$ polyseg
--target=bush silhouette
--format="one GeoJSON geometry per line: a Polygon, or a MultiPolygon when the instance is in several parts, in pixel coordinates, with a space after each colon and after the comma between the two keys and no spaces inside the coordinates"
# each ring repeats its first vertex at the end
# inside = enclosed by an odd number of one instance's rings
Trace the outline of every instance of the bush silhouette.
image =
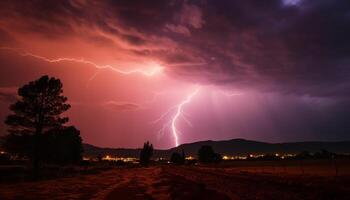
{"type": "Polygon", "coordinates": [[[66,103],[67,97],[63,96],[62,84],[60,80],[53,77],[44,76],[23,86],[18,89],[19,100],[10,106],[10,110],[14,112],[8,116],[5,122],[8,126],[9,135],[6,136],[4,146],[7,151],[11,153],[29,158],[36,169],[40,162],[59,161],[72,162],[80,159],[82,150],[81,143],[81,139],[79,135],[79,131],[73,127],[65,127],[64,124],[68,122],[69,118],[60,116],[71,107],[66,103]]]}
{"type": "Polygon", "coordinates": [[[182,156],[180,153],[176,152],[175,152],[173,153],[172,154],[170,160],[172,163],[177,164],[184,164],[185,162],[185,157],[184,152],[182,152],[182,156]]]}
{"type": "Polygon", "coordinates": [[[9,161],[11,159],[9,154],[7,153],[0,153],[0,163],[3,161],[9,161]]]}
{"type": "Polygon", "coordinates": [[[306,151],[303,151],[301,152],[295,156],[295,158],[301,160],[305,159],[309,159],[312,158],[312,154],[311,156],[310,152],[306,151]]]}
{"type": "Polygon", "coordinates": [[[140,155],[140,164],[143,166],[148,166],[151,158],[153,154],[153,145],[151,144],[147,141],[148,142],[144,143],[143,149],[141,150],[140,155]]]}
{"type": "Polygon", "coordinates": [[[222,160],[222,156],[219,154],[214,152],[213,148],[211,146],[207,145],[204,145],[199,149],[198,154],[198,158],[200,162],[205,163],[216,163],[221,161],[222,160]]]}
{"type": "Polygon", "coordinates": [[[279,157],[274,154],[270,154],[268,153],[264,155],[263,156],[258,158],[257,160],[274,161],[279,160],[280,160],[280,157],[279,157]]]}
{"type": "Polygon", "coordinates": [[[334,159],[337,155],[334,153],[328,151],[324,149],[323,148],[320,152],[316,152],[314,155],[314,158],[319,159],[334,159]]]}
{"type": "Polygon", "coordinates": [[[63,127],[56,130],[52,130],[47,134],[45,139],[47,146],[45,149],[49,150],[46,159],[48,162],[61,164],[74,163],[79,161],[83,158],[81,157],[83,151],[82,144],[82,140],[80,136],[80,131],[71,125],[70,127],[63,127]]]}

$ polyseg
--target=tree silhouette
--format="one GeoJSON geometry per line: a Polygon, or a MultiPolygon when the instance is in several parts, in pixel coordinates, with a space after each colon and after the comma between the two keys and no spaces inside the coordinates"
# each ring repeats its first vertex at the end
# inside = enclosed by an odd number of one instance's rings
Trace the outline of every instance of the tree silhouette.
{"type": "MultiPolygon", "coordinates": [[[[4,145],[7,151],[30,158],[33,162],[34,168],[38,167],[39,162],[47,160],[47,157],[58,157],[58,154],[53,153],[52,147],[67,145],[63,141],[70,143],[68,146],[64,147],[69,153],[74,148],[81,149],[81,139],[79,135],[79,131],[73,127],[64,127],[63,125],[69,120],[68,117],[63,117],[60,115],[69,109],[70,105],[66,103],[67,97],[63,96],[62,84],[60,80],[53,77],[43,76],[42,77],[23,86],[18,89],[18,94],[19,98],[17,102],[10,106],[10,110],[14,112],[8,116],[5,122],[9,128],[8,130],[10,134],[6,136],[4,145]],[[66,141],[67,137],[73,137],[66,141]],[[77,143],[73,145],[72,143],[77,143]]],[[[69,158],[68,153],[62,153],[64,159],[69,158]]],[[[81,150],[76,150],[76,152],[81,152],[81,150]]]]}
{"type": "Polygon", "coordinates": [[[219,154],[214,152],[213,148],[211,146],[207,145],[204,145],[199,149],[198,154],[198,158],[200,162],[205,163],[209,163],[220,162],[222,160],[222,156],[219,154]]]}
{"type": "Polygon", "coordinates": [[[151,156],[152,158],[153,152],[153,145],[151,144],[147,141],[146,144],[145,142],[143,148],[140,153],[140,164],[144,166],[148,166],[150,161],[151,156]]]}

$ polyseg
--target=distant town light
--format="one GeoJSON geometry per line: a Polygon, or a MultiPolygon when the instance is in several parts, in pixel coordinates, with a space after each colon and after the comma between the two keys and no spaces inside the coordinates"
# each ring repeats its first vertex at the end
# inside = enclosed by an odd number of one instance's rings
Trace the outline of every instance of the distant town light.
{"type": "Polygon", "coordinates": [[[110,155],[106,155],[106,156],[102,158],[102,160],[111,161],[120,161],[118,160],[125,162],[136,162],[137,160],[137,158],[131,157],[114,157],[110,155]]]}
{"type": "Polygon", "coordinates": [[[88,157],[83,157],[83,160],[86,161],[90,161],[90,158],[88,157]]]}
{"type": "Polygon", "coordinates": [[[194,160],[195,158],[191,156],[189,156],[184,159],[188,160],[194,160]]]}

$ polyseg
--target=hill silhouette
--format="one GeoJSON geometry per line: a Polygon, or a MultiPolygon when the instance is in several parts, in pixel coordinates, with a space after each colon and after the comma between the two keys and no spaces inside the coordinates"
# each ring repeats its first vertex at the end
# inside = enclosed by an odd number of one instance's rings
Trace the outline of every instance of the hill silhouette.
{"type": "MultiPolygon", "coordinates": [[[[158,157],[169,158],[173,152],[180,152],[184,150],[187,156],[196,156],[198,150],[201,146],[205,145],[209,145],[213,147],[214,151],[219,153],[223,155],[240,155],[255,154],[278,153],[298,153],[304,151],[317,152],[323,149],[331,152],[338,153],[350,153],[350,141],[328,142],[319,142],[315,141],[303,142],[274,143],[270,143],[240,139],[231,139],[233,140],[213,141],[210,140],[206,141],[202,141],[191,143],[183,144],[176,147],[165,150],[161,150],[157,149],[154,150],[154,157],[158,157]]],[[[85,156],[112,155],[123,157],[138,157],[140,153],[140,149],[118,148],[104,148],[98,147],[88,144],[83,144],[85,156]]]]}

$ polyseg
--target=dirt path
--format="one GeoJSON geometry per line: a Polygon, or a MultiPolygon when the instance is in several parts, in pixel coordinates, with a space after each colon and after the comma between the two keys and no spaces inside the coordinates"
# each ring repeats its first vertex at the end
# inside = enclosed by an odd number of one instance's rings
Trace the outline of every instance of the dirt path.
{"type": "Polygon", "coordinates": [[[161,168],[153,167],[148,168],[138,168],[130,170],[126,170],[121,174],[122,180],[111,189],[110,188],[105,196],[99,195],[100,199],[110,200],[119,199],[131,200],[136,199],[134,200],[157,199],[167,199],[168,197],[166,194],[166,189],[159,188],[155,188],[154,185],[156,181],[160,179],[161,168]]]}
{"type": "Polygon", "coordinates": [[[135,171],[125,171],[122,176],[123,181],[115,186],[103,199],[107,200],[122,199],[128,200],[134,199],[138,200],[151,199],[164,200],[171,199],[178,200],[207,199],[225,200],[229,199],[226,195],[218,193],[217,191],[206,188],[204,184],[192,181],[185,178],[184,177],[169,173],[164,167],[151,167],[149,168],[135,169],[135,171]]]}
{"type": "Polygon", "coordinates": [[[139,168],[116,168],[96,174],[75,176],[75,177],[41,181],[6,184],[4,183],[0,184],[0,200],[13,200],[17,199],[26,200],[42,200],[40,199],[64,200],[68,199],[73,200],[113,200],[117,199],[130,200],[134,199],[139,200],[149,199],[162,200],[173,199],[171,200],[212,199],[218,200],[235,199],[248,200],[252,199],[285,200],[303,199],[307,200],[316,199],[320,200],[325,199],[329,200],[336,199],[347,199],[350,195],[350,178],[340,177],[336,180],[324,177],[298,176],[288,176],[282,177],[278,175],[259,173],[251,173],[235,171],[222,168],[208,168],[196,166],[155,166],[157,167],[139,168]]]}

